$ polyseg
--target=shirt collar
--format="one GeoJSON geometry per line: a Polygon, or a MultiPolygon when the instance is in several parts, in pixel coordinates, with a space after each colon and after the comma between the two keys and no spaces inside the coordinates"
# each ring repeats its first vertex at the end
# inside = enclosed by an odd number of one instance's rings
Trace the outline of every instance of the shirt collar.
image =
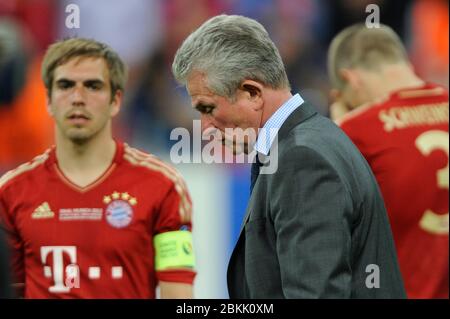
{"type": "Polygon", "coordinates": [[[269,152],[276,135],[277,135],[279,130],[285,121],[293,111],[303,104],[304,101],[301,96],[297,93],[288,100],[267,120],[262,129],[259,130],[257,140],[254,146],[254,148],[256,151],[265,155],[268,155],[269,152]]]}

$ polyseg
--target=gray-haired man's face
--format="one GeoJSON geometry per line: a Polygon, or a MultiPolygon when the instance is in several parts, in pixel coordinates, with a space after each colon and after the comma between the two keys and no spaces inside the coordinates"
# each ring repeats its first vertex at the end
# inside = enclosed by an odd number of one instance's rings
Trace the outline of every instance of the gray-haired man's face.
{"type": "Polygon", "coordinates": [[[260,121],[260,114],[252,109],[249,101],[244,91],[237,90],[235,101],[230,101],[230,99],[215,94],[208,89],[206,82],[205,75],[199,72],[194,72],[189,77],[187,83],[187,89],[192,101],[192,106],[201,113],[202,132],[210,134],[212,131],[216,131],[216,140],[221,143],[231,148],[235,154],[251,152],[254,143],[255,143],[260,121]]]}

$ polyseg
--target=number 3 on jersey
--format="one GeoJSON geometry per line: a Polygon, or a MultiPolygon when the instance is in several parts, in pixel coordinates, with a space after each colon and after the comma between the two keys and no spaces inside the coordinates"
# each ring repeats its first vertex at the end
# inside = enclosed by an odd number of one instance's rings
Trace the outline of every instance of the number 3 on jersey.
{"type": "MultiPolygon", "coordinates": [[[[416,146],[423,155],[428,156],[433,150],[441,150],[445,152],[448,159],[449,153],[449,133],[441,130],[433,130],[422,133],[416,140],[416,146]]],[[[449,233],[449,214],[448,210],[445,214],[438,214],[429,209],[424,212],[419,224],[421,228],[428,232],[433,234],[444,235],[449,233]]],[[[449,164],[447,159],[447,164],[444,168],[437,170],[437,187],[449,190],[449,164]]]]}

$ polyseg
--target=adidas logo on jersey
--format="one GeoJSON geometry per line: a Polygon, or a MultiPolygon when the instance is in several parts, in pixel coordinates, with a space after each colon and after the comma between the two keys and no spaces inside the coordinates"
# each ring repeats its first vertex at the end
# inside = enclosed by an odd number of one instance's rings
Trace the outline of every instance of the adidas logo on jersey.
{"type": "Polygon", "coordinates": [[[52,218],[53,218],[55,214],[54,213],[50,208],[49,204],[46,202],[45,202],[35,209],[31,216],[33,219],[52,218]]]}

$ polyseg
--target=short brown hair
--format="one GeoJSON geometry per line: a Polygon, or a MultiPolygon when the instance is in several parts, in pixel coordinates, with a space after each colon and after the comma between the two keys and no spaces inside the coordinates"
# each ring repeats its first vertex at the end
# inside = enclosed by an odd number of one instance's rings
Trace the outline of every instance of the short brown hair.
{"type": "Polygon", "coordinates": [[[408,57],[405,49],[398,35],[389,27],[382,24],[377,28],[368,28],[362,23],[350,26],[344,29],[338,34],[334,38],[328,50],[328,71],[332,87],[342,89],[345,83],[339,75],[339,71],[344,68],[350,68],[359,67],[370,70],[377,70],[382,64],[404,62],[408,61],[408,57]]]}
{"type": "Polygon", "coordinates": [[[91,39],[79,38],[70,38],[59,41],[49,46],[44,57],[42,64],[41,76],[50,98],[55,68],[66,63],[73,58],[78,57],[94,57],[103,58],[108,65],[111,89],[111,99],[117,90],[124,91],[127,75],[127,69],[124,63],[117,53],[108,46],[107,45],[91,39]]]}

